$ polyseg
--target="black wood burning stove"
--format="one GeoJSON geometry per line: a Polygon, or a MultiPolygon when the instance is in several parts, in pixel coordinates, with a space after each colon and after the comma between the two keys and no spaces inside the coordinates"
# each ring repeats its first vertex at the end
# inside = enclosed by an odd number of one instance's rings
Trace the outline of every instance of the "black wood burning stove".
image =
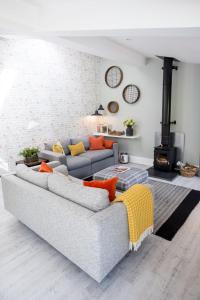
{"type": "Polygon", "coordinates": [[[176,124],[176,121],[171,122],[171,99],[172,77],[172,73],[173,69],[177,70],[177,66],[173,66],[173,61],[176,59],[169,57],[159,57],[163,59],[163,82],[162,105],[162,119],[161,126],[162,124],[161,131],[161,145],[154,148],[154,168],[159,170],[168,171],[172,171],[176,164],[176,149],[174,146],[174,133],[170,132],[170,124],[176,124]]]}

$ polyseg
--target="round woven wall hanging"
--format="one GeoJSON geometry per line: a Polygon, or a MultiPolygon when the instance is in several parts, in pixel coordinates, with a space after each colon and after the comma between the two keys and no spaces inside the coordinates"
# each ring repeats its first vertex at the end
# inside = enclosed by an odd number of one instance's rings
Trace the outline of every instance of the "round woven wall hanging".
{"type": "Polygon", "coordinates": [[[131,85],[127,85],[124,89],[122,94],[123,96],[124,101],[130,104],[132,104],[138,101],[140,97],[140,91],[138,87],[136,85],[130,84],[131,85]]]}
{"type": "Polygon", "coordinates": [[[105,81],[107,85],[111,88],[115,88],[119,86],[121,83],[123,79],[123,74],[122,70],[118,67],[116,66],[112,66],[106,71],[105,76],[105,81]]]}
{"type": "Polygon", "coordinates": [[[110,113],[117,113],[119,110],[119,106],[118,102],[114,101],[110,101],[112,102],[109,102],[107,108],[110,113]]]}

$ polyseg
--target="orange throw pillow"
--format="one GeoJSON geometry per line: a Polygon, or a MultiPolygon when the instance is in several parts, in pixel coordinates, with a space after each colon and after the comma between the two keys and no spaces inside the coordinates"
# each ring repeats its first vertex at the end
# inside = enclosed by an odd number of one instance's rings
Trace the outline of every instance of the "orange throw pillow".
{"type": "Polygon", "coordinates": [[[115,194],[116,190],[116,184],[119,178],[118,177],[114,177],[106,180],[99,180],[87,181],[83,181],[84,186],[99,188],[108,190],[109,194],[109,200],[112,201],[116,198],[115,194]]]}
{"type": "Polygon", "coordinates": [[[104,138],[104,144],[103,144],[106,149],[112,149],[113,148],[113,144],[118,142],[111,140],[105,140],[104,138]]]}
{"type": "Polygon", "coordinates": [[[106,148],[103,145],[104,141],[104,137],[102,136],[96,137],[92,136],[90,137],[89,138],[90,150],[102,150],[106,148]]]}
{"type": "Polygon", "coordinates": [[[46,163],[47,162],[42,161],[41,166],[40,164],[39,172],[43,172],[52,173],[53,172],[53,168],[46,163]]]}

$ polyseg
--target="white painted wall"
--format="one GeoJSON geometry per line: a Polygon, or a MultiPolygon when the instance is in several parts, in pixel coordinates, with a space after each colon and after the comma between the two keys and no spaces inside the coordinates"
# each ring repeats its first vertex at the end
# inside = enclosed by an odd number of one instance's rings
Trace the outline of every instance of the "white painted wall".
{"type": "MultiPolygon", "coordinates": [[[[116,100],[120,105],[120,112],[115,116],[109,116],[108,122],[113,123],[116,129],[123,129],[122,123],[124,119],[132,117],[137,121],[136,132],[142,136],[139,140],[123,141],[120,145],[122,150],[127,151],[136,156],[141,156],[149,158],[153,157],[154,132],[160,129],[162,93],[162,73],[161,69],[162,63],[158,60],[150,60],[147,65],[139,68],[133,66],[119,64],[125,74],[121,86],[113,90],[107,87],[104,81],[104,75],[106,70],[113,62],[68,49],[63,41],[57,44],[35,39],[17,39],[8,41],[0,40],[0,163],[8,164],[12,169],[19,152],[24,147],[35,145],[42,147],[44,141],[53,140],[70,136],[76,136],[92,132],[94,124],[88,117],[101,102],[105,107],[109,101],[116,100]],[[124,102],[121,95],[124,85],[134,83],[140,87],[141,93],[141,98],[135,105],[130,105],[124,102]]],[[[200,150],[199,120],[200,104],[200,65],[180,64],[179,70],[174,73],[173,96],[173,114],[172,119],[176,117],[177,123],[176,130],[185,132],[186,139],[185,159],[197,164],[200,150]]]]}
{"type": "MultiPolygon", "coordinates": [[[[104,77],[105,72],[109,66],[113,65],[112,61],[103,60],[101,67],[101,89],[100,93],[101,97],[99,101],[106,107],[109,101],[118,101],[121,110],[115,115],[111,115],[107,110],[106,122],[111,123],[117,129],[123,129],[122,121],[128,118],[133,118],[138,122],[134,132],[142,137],[137,140],[119,140],[121,151],[128,151],[131,155],[149,158],[153,158],[154,137],[154,133],[160,129],[162,98],[162,62],[155,59],[151,59],[146,66],[139,68],[127,65],[116,63],[113,64],[120,66],[123,71],[124,77],[123,81],[119,87],[115,89],[111,89],[105,84],[104,77]],[[139,101],[132,105],[128,104],[123,100],[122,95],[123,88],[130,83],[137,84],[141,91],[141,97],[139,101]]],[[[186,64],[180,63],[179,70],[173,73],[172,117],[172,119],[177,119],[177,125],[173,127],[176,131],[185,133],[186,137],[186,146],[184,159],[193,163],[198,163],[200,148],[200,136],[199,132],[200,124],[200,120],[199,116],[200,110],[200,65],[186,64]]]]}
{"type": "Polygon", "coordinates": [[[173,94],[174,102],[174,113],[174,117],[177,121],[176,130],[180,131],[185,133],[185,151],[184,158],[186,161],[190,161],[194,163],[198,163],[200,154],[200,65],[190,64],[179,64],[179,70],[178,70],[175,78],[173,94]]]}
{"type": "Polygon", "coordinates": [[[45,141],[53,141],[71,136],[77,136],[91,132],[94,124],[87,118],[97,106],[97,93],[96,84],[98,80],[98,75],[97,71],[100,59],[96,57],[71,50],[60,44],[59,45],[45,41],[34,39],[17,39],[8,41],[0,41],[0,165],[9,163],[9,167],[13,168],[19,152],[23,148],[29,146],[38,146],[42,148],[45,141]]]}

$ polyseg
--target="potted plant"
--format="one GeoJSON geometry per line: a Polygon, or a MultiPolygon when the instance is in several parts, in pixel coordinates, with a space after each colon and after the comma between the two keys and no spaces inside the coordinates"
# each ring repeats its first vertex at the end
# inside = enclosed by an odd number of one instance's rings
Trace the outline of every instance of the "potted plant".
{"type": "Polygon", "coordinates": [[[20,156],[21,154],[24,158],[24,161],[27,163],[35,162],[38,161],[38,155],[39,151],[40,151],[38,147],[34,147],[30,148],[25,148],[20,152],[20,156]]]}
{"type": "Polygon", "coordinates": [[[133,126],[134,126],[136,122],[132,119],[128,119],[124,121],[123,124],[125,127],[126,125],[126,136],[133,136],[133,126]]]}

